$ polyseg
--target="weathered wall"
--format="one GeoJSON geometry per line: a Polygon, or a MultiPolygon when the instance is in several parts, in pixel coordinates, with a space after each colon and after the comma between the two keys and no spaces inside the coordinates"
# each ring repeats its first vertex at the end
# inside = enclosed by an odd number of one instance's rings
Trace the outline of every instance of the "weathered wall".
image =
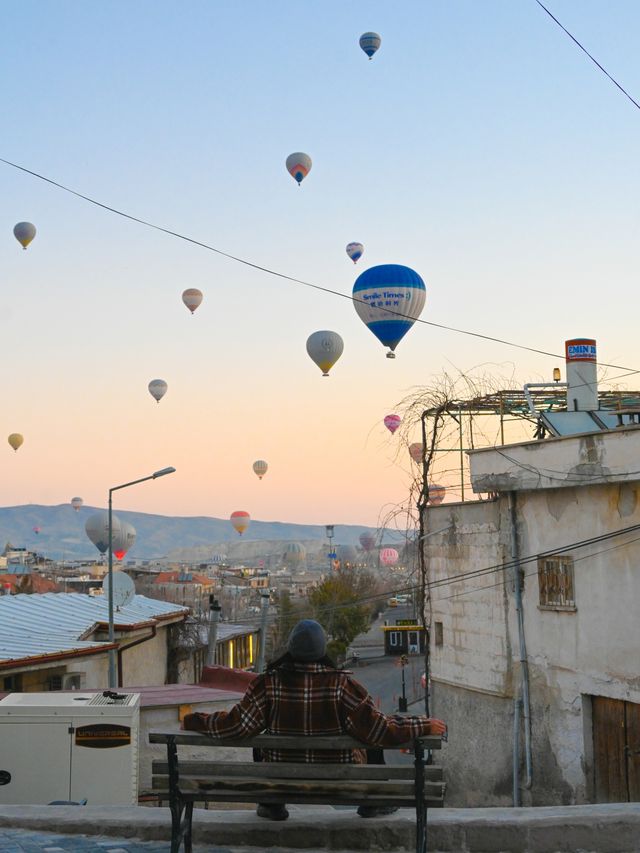
{"type": "MultiPolygon", "coordinates": [[[[640,678],[637,663],[640,640],[640,555],[638,530],[576,549],[575,543],[640,523],[640,482],[592,484],[588,476],[581,486],[531,490],[516,493],[518,544],[522,560],[524,628],[527,646],[532,712],[533,784],[530,791],[522,790],[522,805],[572,804],[592,800],[592,762],[591,695],[640,702],[640,678]],[[541,607],[536,556],[545,551],[574,558],[575,610],[541,607]]],[[[510,799],[511,759],[513,748],[513,700],[520,695],[520,662],[512,570],[498,571],[441,585],[443,579],[497,565],[511,558],[508,494],[492,502],[446,504],[426,510],[427,533],[452,525],[448,531],[426,538],[425,546],[432,589],[432,668],[434,713],[448,721],[451,734],[445,756],[453,805],[498,805],[510,799]],[[434,622],[443,623],[443,646],[434,646],[434,622]]]]}
{"type": "Polygon", "coordinates": [[[640,702],[640,677],[638,673],[638,650],[640,646],[640,586],[638,532],[623,534],[607,541],[576,548],[572,544],[640,523],[639,483],[624,483],[518,493],[518,530],[523,556],[550,550],[574,558],[575,611],[547,609],[540,606],[536,561],[525,566],[523,601],[528,652],[537,712],[534,717],[534,737],[548,745],[564,781],[574,794],[563,797],[562,802],[586,802],[590,795],[590,695],[640,702]]]}
{"type": "MultiPolygon", "coordinates": [[[[160,685],[166,683],[167,671],[167,636],[168,626],[159,625],[155,636],[129,649],[122,650],[122,686],[135,686],[160,685]]],[[[140,637],[150,633],[147,628],[140,633],[140,637]]]]}

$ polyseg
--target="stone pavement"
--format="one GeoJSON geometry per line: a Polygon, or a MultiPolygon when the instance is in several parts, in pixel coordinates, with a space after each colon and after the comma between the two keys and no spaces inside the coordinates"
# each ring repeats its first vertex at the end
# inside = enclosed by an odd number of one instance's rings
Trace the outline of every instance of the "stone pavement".
{"type": "MultiPolygon", "coordinates": [[[[640,853],[640,802],[555,807],[434,809],[429,812],[429,850],[444,853],[640,853]]],[[[248,810],[194,810],[194,853],[279,853],[304,850],[308,853],[375,851],[390,853],[415,850],[415,812],[402,808],[394,815],[366,820],[357,817],[352,809],[337,810],[327,806],[290,806],[290,819],[283,822],[264,821],[248,810]]],[[[0,805],[0,853],[169,853],[170,816],[167,808],[123,806],[22,806],[0,805]]]]}

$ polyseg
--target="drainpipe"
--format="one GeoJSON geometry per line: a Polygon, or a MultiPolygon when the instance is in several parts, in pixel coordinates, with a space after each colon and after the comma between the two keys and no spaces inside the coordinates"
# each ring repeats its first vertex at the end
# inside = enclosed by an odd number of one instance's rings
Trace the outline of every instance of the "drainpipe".
{"type": "Polygon", "coordinates": [[[513,785],[513,806],[517,807],[521,805],[519,782],[520,747],[519,728],[519,724],[522,701],[519,697],[514,700],[513,727],[513,767],[512,771],[513,785]]]}
{"type": "MultiPolygon", "coordinates": [[[[519,646],[522,686],[522,703],[524,720],[525,750],[525,761],[526,773],[524,787],[530,790],[532,783],[531,713],[529,687],[528,661],[524,625],[521,583],[521,573],[517,532],[516,492],[509,492],[509,507],[512,561],[514,561],[513,571],[516,611],[518,624],[519,646]]],[[[516,750],[516,745],[514,741],[514,754],[516,750]]]]}

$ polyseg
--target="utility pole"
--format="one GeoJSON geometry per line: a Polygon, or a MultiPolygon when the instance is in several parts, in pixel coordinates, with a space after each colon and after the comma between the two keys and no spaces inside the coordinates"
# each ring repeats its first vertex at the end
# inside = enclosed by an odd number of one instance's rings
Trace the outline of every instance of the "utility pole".
{"type": "Polygon", "coordinates": [[[261,593],[261,621],[259,647],[258,659],[256,665],[256,671],[259,673],[263,672],[265,663],[266,640],[268,611],[270,599],[270,594],[268,593],[261,593]]]}
{"type": "Polygon", "coordinates": [[[221,608],[218,602],[213,595],[209,595],[209,627],[208,634],[207,665],[211,666],[215,665],[215,658],[217,638],[217,631],[221,608]]]}

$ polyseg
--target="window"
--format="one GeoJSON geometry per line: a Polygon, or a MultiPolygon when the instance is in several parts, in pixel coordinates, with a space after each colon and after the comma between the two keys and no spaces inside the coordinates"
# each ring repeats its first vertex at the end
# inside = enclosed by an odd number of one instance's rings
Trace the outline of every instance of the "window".
{"type": "Polygon", "coordinates": [[[443,646],[443,622],[434,622],[435,646],[443,646]]]}
{"type": "Polygon", "coordinates": [[[399,641],[399,636],[400,636],[399,632],[395,631],[391,631],[389,634],[389,638],[390,646],[396,646],[400,644],[399,641]]]}
{"type": "Polygon", "coordinates": [[[574,575],[573,558],[565,556],[550,556],[538,558],[539,600],[542,608],[575,610],[574,575]]]}

